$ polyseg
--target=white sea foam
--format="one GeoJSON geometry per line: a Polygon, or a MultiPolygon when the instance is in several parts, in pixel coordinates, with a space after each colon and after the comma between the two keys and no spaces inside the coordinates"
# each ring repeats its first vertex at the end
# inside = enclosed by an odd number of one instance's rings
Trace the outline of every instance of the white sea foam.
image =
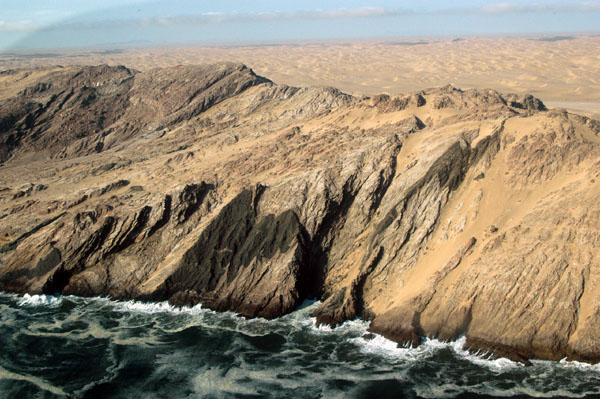
{"type": "Polygon", "coordinates": [[[361,335],[367,333],[370,322],[358,319],[350,320],[346,321],[335,327],[330,326],[325,324],[317,325],[315,317],[311,317],[307,319],[306,324],[310,326],[313,333],[318,334],[352,334],[352,333],[361,335]]]}
{"type": "Polygon", "coordinates": [[[59,305],[62,301],[62,297],[58,296],[42,295],[32,295],[26,294],[18,300],[18,305],[21,306],[35,307],[38,306],[55,306],[59,305]]]}
{"type": "Polygon", "coordinates": [[[148,314],[161,313],[167,313],[182,314],[186,313],[191,314],[198,314],[203,310],[200,304],[193,307],[182,307],[174,306],[166,302],[155,302],[157,303],[134,301],[136,300],[131,300],[127,301],[118,301],[112,302],[117,310],[144,313],[148,314]]]}
{"type": "Polygon", "coordinates": [[[405,360],[411,360],[415,359],[420,355],[416,348],[407,348],[399,346],[396,342],[387,339],[380,335],[374,334],[374,338],[367,339],[360,337],[350,339],[349,341],[359,346],[360,350],[364,353],[376,355],[389,358],[397,358],[405,360]]]}
{"type": "Polygon", "coordinates": [[[521,363],[515,362],[505,358],[496,358],[489,353],[481,352],[473,353],[465,349],[466,337],[462,336],[458,340],[446,342],[435,339],[425,339],[423,345],[429,346],[435,348],[450,348],[459,357],[469,361],[480,366],[486,367],[492,371],[499,372],[503,372],[515,368],[524,367],[521,363]]]}
{"type": "Polygon", "coordinates": [[[441,341],[437,339],[433,339],[425,338],[419,346],[414,348],[399,346],[396,342],[389,340],[382,336],[374,333],[372,337],[367,339],[362,337],[351,338],[350,341],[358,345],[362,352],[382,356],[388,358],[397,358],[408,361],[416,361],[432,356],[437,352],[443,349],[450,349],[460,358],[464,359],[470,362],[489,369],[495,372],[501,372],[520,367],[524,367],[519,363],[515,362],[505,358],[493,358],[490,354],[484,353],[472,353],[465,349],[466,338],[462,337],[455,341],[441,341]]]}
{"type": "Polygon", "coordinates": [[[560,361],[559,364],[561,367],[589,371],[593,371],[600,372],[600,363],[595,364],[591,364],[577,361],[567,361],[566,358],[560,361]]]}
{"type": "MultiPolygon", "coordinates": [[[[199,304],[192,307],[184,307],[174,306],[166,302],[151,303],[132,300],[126,301],[117,301],[106,298],[84,298],[26,294],[17,300],[18,306],[33,307],[43,306],[54,307],[60,305],[65,297],[77,301],[105,303],[116,311],[149,314],[157,314],[164,313],[200,317],[174,329],[165,329],[166,332],[178,331],[193,325],[201,325],[207,327],[241,332],[247,335],[261,335],[284,328],[295,330],[307,328],[315,335],[336,335],[358,346],[363,353],[390,358],[396,358],[409,361],[422,359],[428,357],[445,348],[451,349],[458,357],[497,373],[501,373],[513,369],[523,367],[523,365],[505,358],[495,358],[487,353],[473,353],[465,349],[465,337],[449,342],[425,338],[420,346],[412,348],[398,346],[395,342],[374,333],[371,339],[362,338],[368,332],[369,322],[358,319],[347,321],[334,328],[326,325],[316,326],[316,318],[310,317],[310,313],[319,306],[320,302],[314,300],[306,301],[294,312],[278,319],[268,320],[260,318],[248,319],[231,312],[217,312],[204,308],[199,304]]],[[[556,368],[600,372],[600,364],[595,365],[563,359],[559,362],[533,360],[533,365],[537,367],[552,369],[556,368]]],[[[110,335],[106,332],[100,333],[95,331],[89,335],[100,337],[110,335]]]]}

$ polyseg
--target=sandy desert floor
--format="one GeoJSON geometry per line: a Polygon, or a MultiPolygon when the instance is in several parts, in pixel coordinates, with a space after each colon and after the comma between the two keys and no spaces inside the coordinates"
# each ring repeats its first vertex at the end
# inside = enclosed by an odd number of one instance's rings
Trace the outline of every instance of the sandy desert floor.
{"type": "Polygon", "coordinates": [[[134,48],[120,47],[97,49],[0,53],[0,69],[62,64],[121,64],[141,70],[168,66],[226,61],[244,62],[259,74],[280,83],[301,86],[334,86],[350,93],[367,95],[381,92],[398,93],[451,84],[461,88],[492,88],[503,92],[530,93],[542,99],[548,106],[565,108],[584,115],[600,118],[600,35],[578,35],[580,36],[438,38],[306,43],[134,48]]]}

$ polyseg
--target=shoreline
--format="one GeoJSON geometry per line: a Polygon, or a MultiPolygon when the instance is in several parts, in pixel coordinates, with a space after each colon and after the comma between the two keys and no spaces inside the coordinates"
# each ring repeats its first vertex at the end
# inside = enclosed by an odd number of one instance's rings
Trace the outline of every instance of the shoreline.
{"type": "MultiPolygon", "coordinates": [[[[161,313],[198,315],[202,312],[209,311],[222,315],[227,315],[249,321],[253,320],[277,323],[283,318],[289,318],[309,307],[316,308],[320,302],[316,300],[306,300],[297,308],[290,313],[269,319],[261,317],[248,317],[240,315],[231,310],[221,311],[208,308],[199,303],[193,306],[177,306],[166,302],[142,301],[134,299],[120,298],[116,299],[102,296],[92,296],[88,297],[74,295],[22,294],[0,291],[0,295],[18,298],[18,303],[25,308],[47,307],[51,308],[59,306],[63,298],[79,301],[86,300],[103,303],[108,303],[112,306],[123,311],[137,312],[150,314],[161,313]]],[[[356,319],[367,324],[366,331],[362,338],[368,342],[380,337],[389,343],[381,343],[388,348],[391,343],[396,344],[396,349],[407,350],[416,349],[433,341],[433,346],[447,346],[463,351],[464,355],[472,358],[473,362],[483,361],[490,362],[511,362],[513,367],[519,365],[529,367],[534,366],[536,362],[549,362],[556,365],[587,367],[594,367],[598,365],[600,359],[593,362],[588,360],[563,358],[557,359],[527,358],[508,347],[498,351],[498,345],[494,343],[477,346],[467,337],[463,335],[454,340],[440,340],[431,337],[419,336],[419,345],[413,346],[410,341],[398,341],[373,331],[370,320],[356,319]]],[[[326,324],[318,325],[316,317],[310,316],[315,330],[334,333],[345,330],[348,324],[357,320],[347,320],[333,327],[326,324]]]]}
{"type": "Polygon", "coordinates": [[[318,322],[333,325],[359,317],[373,320],[373,330],[400,342],[418,343],[423,336],[452,340],[466,334],[467,345],[489,348],[521,360],[534,357],[558,360],[565,356],[593,361],[599,357],[597,347],[595,287],[585,282],[593,278],[600,176],[595,166],[600,155],[599,122],[548,107],[531,95],[506,94],[491,90],[464,90],[448,85],[400,95],[352,96],[333,88],[304,88],[276,84],[242,64],[223,63],[138,71],[110,66],[68,67],[3,74],[2,100],[22,114],[4,119],[23,138],[6,142],[5,186],[0,193],[3,216],[0,287],[9,291],[164,300],[180,305],[202,303],[209,308],[272,318],[294,311],[306,297],[324,299],[314,314],[318,322]]]}

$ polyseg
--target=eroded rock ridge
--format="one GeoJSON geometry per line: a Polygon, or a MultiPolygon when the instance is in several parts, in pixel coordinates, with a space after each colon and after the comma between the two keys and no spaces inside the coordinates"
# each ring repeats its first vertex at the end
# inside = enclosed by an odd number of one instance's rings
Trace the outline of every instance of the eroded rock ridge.
{"type": "Polygon", "coordinates": [[[423,336],[453,339],[466,334],[468,346],[524,361],[530,358],[600,360],[600,124],[594,120],[545,107],[539,99],[483,90],[462,90],[449,86],[402,95],[352,96],[331,88],[299,88],[276,84],[238,63],[179,67],[140,72],[121,67],[64,67],[0,72],[0,289],[20,293],[54,293],[170,301],[178,305],[202,304],[216,310],[233,310],[245,316],[277,317],[294,310],[304,299],[318,297],[323,303],[314,313],[318,322],[335,325],[356,317],[372,319],[371,330],[402,343],[417,345],[423,336]]]}

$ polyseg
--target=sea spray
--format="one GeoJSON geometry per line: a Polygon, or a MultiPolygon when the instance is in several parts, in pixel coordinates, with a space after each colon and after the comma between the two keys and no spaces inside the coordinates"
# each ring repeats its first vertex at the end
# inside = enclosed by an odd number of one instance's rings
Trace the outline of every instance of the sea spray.
{"type": "Polygon", "coordinates": [[[535,361],[530,368],[503,358],[497,359],[483,353],[475,354],[465,350],[465,337],[452,342],[426,338],[418,348],[403,347],[378,335],[368,333],[369,322],[357,319],[348,321],[335,328],[319,326],[310,314],[320,304],[315,301],[307,302],[295,312],[274,320],[244,318],[229,312],[220,313],[201,307],[176,307],[166,303],[147,303],[135,301],[116,301],[106,298],[53,297],[40,295],[19,296],[0,293],[2,331],[0,342],[4,350],[0,357],[0,390],[6,398],[36,397],[163,397],[254,397],[263,396],[287,398],[340,397],[374,397],[379,396],[443,398],[464,395],[494,397],[586,397],[600,394],[600,367],[582,363],[535,361]]]}

